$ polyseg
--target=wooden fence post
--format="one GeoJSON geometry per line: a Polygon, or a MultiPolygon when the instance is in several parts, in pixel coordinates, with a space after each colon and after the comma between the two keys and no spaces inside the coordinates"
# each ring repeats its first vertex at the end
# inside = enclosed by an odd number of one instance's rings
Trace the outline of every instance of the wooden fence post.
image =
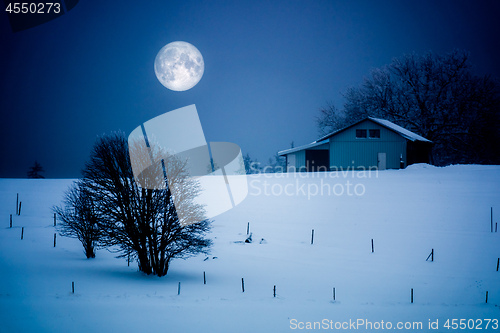
{"type": "Polygon", "coordinates": [[[491,228],[491,232],[493,232],[493,207],[491,207],[490,210],[490,218],[491,228]]]}
{"type": "Polygon", "coordinates": [[[434,261],[434,249],[431,249],[431,253],[429,255],[426,260],[427,262],[429,259],[430,257],[432,262],[434,261]]]}

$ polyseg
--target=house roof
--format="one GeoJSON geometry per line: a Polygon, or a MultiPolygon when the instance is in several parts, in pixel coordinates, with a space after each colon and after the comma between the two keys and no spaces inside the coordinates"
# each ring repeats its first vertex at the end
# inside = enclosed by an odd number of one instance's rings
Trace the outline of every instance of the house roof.
{"type": "Polygon", "coordinates": [[[292,148],[285,150],[279,151],[278,154],[280,156],[286,155],[294,152],[310,148],[316,147],[322,145],[329,143],[326,141],[318,142],[320,141],[315,141],[315,142],[297,147],[292,148]]]}
{"type": "Polygon", "coordinates": [[[398,133],[407,139],[411,141],[412,141],[432,142],[431,141],[417,134],[406,129],[387,120],[378,118],[369,117],[367,118],[398,133]]]}
{"type": "Polygon", "coordinates": [[[348,126],[328,134],[309,144],[304,145],[285,150],[279,151],[278,154],[280,156],[286,155],[298,151],[319,146],[327,143],[327,139],[364,121],[369,120],[378,124],[392,131],[397,133],[406,139],[412,141],[412,142],[417,141],[432,143],[433,142],[400,126],[393,123],[387,120],[378,118],[368,117],[364,119],[348,126]]]}
{"type": "Polygon", "coordinates": [[[364,119],[341,129],[337,130],[322,137],[314,142],[319,142],[327,139],[336,134],[341,132],[366,120],[370,120],[384,127],[397,133],[406,139],[412,141],[412,142],[417,141],[426,142],[430,143],[433,142],[429,140],[400,126],[393,123],[387,120],[378,118],[368,117],[364,119]]]}

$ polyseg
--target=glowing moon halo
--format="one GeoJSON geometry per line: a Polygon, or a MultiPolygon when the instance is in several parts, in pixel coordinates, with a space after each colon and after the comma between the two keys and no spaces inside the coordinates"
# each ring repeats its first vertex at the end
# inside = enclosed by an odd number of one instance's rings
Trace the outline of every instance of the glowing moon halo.
{"type": "Polygon", "coordinates": [[[196,47],[189,43],[181,41],[177,41],[165,45],[158,53],[155,59],[154,66],[155,73],[160,83],[170,90],[177,91],[185,91],[195,86],[200,81],[204,71],[204,63],[202,55],[196,47]]]}

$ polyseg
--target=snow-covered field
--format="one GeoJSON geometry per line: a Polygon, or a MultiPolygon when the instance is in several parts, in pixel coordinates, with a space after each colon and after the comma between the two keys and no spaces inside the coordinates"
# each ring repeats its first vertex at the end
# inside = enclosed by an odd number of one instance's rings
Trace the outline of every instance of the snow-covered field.
{"type": "Polygon", "coordinates": [[[96,259],[86,260],[78,240],[57,236],[57,246],[53,247],[54,232],[52,206],[59,204],[71,180],[44,180],[0,179],[0,332],[277,332],[306,331],[310,324],[317,331],[346,331],[375,332],[402,327],[401,332],[468,332],[477,330],[463,329],[460,320],[471,328],[481,324],[482,332],[500,332],[489,319],[500,320],[500,272],[496,271],[500,250],[500,233],[490,232],[490,207],[493,207],[494,223],[500,223],[500,166],[454,166],[439,168],[426,165],[413,165],[404,170],[391,170],[374,173],[325,173],[290,175],[262,175],[249,177],[249,196],[241,205],[215,218],[211,238],[215,240],[211,255],[173,261],[167,277],[146,276],[137,271],[136,262],[127,267],[126,261],[105,250],[98,250],[96,259]],[[21,216],[15,214],[17,192],[22,203],[21,216]],[[247,222],[254,242],[245,245],[247,222]],[[429,320],[434,323],[438,320],[439,330],[429,329],[429,320]],[[434,261],[425,261],[434,248],[434,261]],[[13,227],[9,228],[9,214],[13,214],[13,227]],[[277,295],[273,298],[273,288],[276,284],[277,295]],[[245,284],[245,293],[241,288],[242,277],[245,284]],[[412,287],[415,302],[410,302],[412,287]],[[451,329],[443,327],[448,319],[451,329]],[[202,284],[205,270],[207,285],[202,284]],[[24,240],[19,239],[24,226],[24,240]],[[314,244],[310,244],[314,228],[314,244]],[[75,293],[70,289],[75,282],[75,293]]]}

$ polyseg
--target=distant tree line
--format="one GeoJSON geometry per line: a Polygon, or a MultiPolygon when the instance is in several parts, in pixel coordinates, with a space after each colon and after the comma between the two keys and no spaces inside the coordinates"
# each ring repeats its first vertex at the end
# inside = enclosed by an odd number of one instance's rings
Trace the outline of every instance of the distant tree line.
{"type": "Polygon", "coordinates": [[[423,55],[411,54],[394,59],[389,65],[373,70],[368,78],[359,86],[349,88],[344,95],[345,103],[341,109],[331,104],[321,109],[317,122],[321,135],[332,132],[369,116],[384,118],[421,135],[433,141],[433,162],[437,165],[446,165],[454,163],[467,163],[500,164],[500,93],[498,81],[489,76],[478,76],[473,73],[468,52],[455,50],[449,53],[441,55],[430,52],[423,55]]]}
{"type": "Polygon", "coordinates": [[[210,229],[210,221],[204,218],[204,208],[193,201],[199,192],[197,183],[186,176],[185,164],[157,149],[142,153],[145,164],[151,164],[150,158],[163,158],[163,163],[154,163],[141,177],[140,184],[145,184],[148,180],[148,175],[164,175],[163,168],[167,170],[170,177],[178,184],[182,183],[182,191],[174,193],[183,197],[183,217],[202,222],[186,224],[181,221],[174,205],[173,194],[164,177],[159,180],[167,184],[165,189],[147,189],[155,187],[140,187],[133,175],[128,143],[123,133],[115,133],[98,139],[92,150],[90,158],[83,171],[83,177],[74,183],[66,193],[63,205],[53,208],[62,222],[58,227],[61,235],[77,238],[81,241],[87,258],[95,258],[95,249],[105,247],[117,253],[119,257],[125,257],[137,261],[139,270],[147,274],[162,276],[167,274],[171,261],[176,258],[184,258],[207,252],[212,242],[204,236],[210,229]]]}
{"type": "Polygon", "coordinates": [[[276,153],[273,157],[268,159],[267,165],[262,165],[257,159],[253,159],[248,152],[243,158],[246,174],[272,173],[280,173],[285,172],[286,168],[285,157],[280,156],[276,153]]]}

